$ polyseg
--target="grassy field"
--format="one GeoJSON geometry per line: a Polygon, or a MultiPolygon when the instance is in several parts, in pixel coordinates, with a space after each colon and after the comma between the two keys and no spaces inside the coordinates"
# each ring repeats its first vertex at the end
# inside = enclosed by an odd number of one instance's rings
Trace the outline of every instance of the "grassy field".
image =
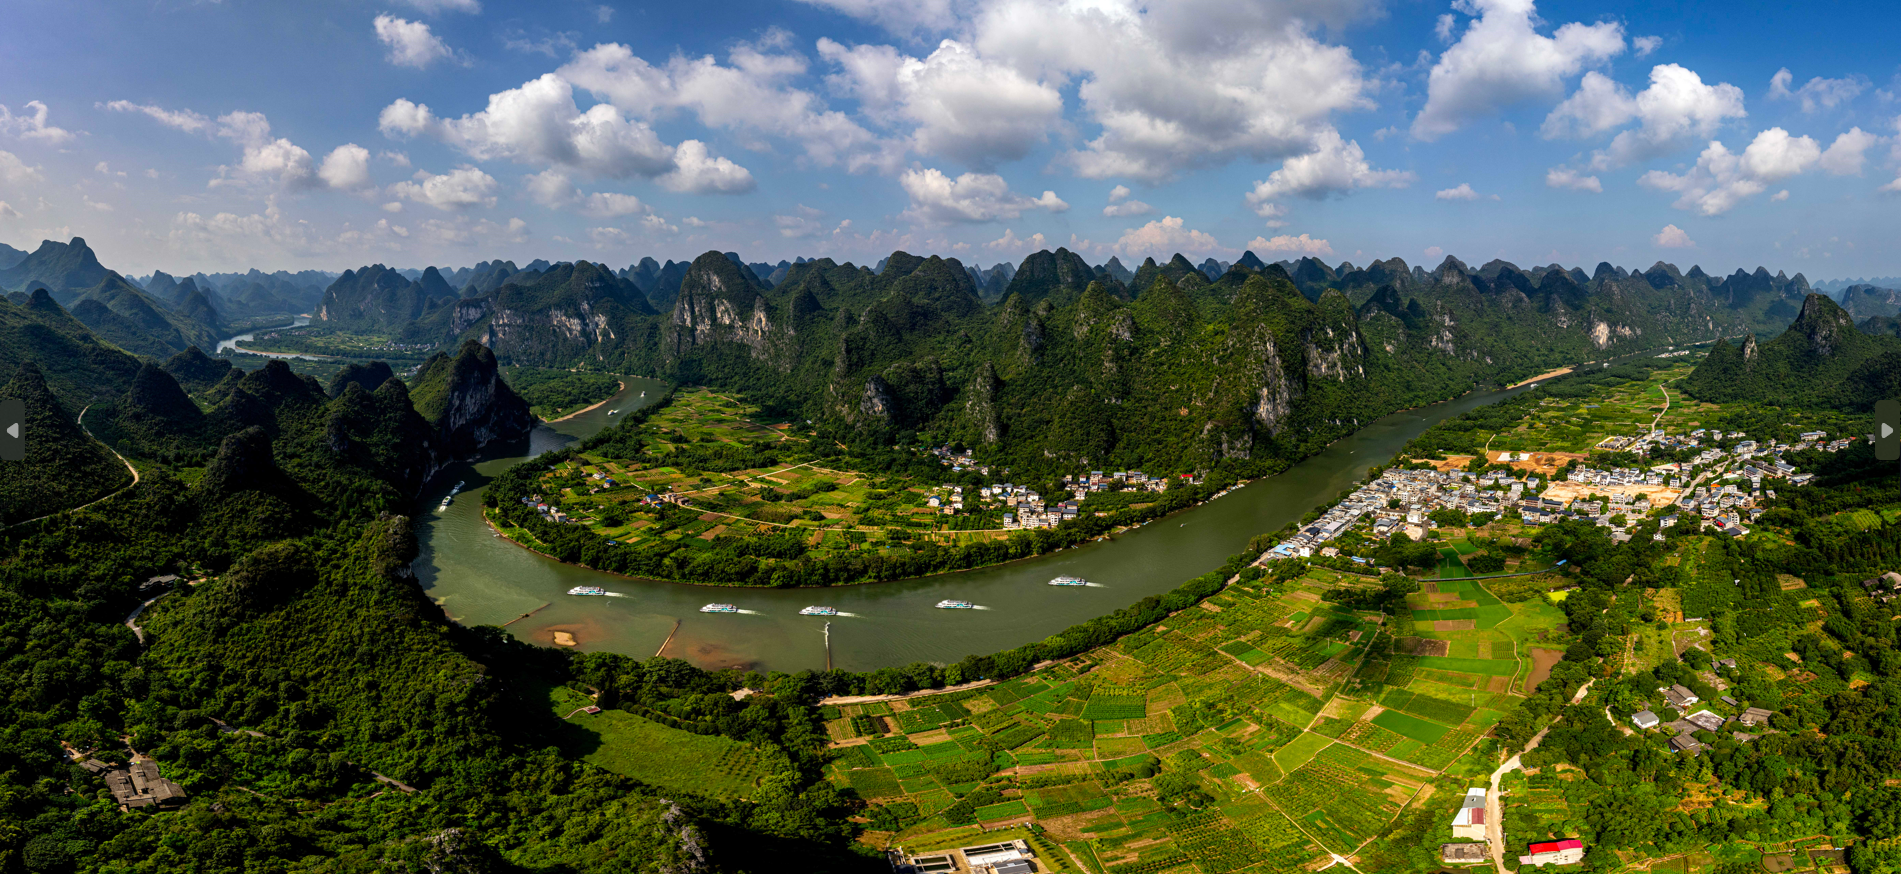
{"type": "MultiPolygon", "coordinates": [[[[585,760],[607,770],[646,782],[659,788],[724,798],[746,798],[769,772],[770,759],[755,747],[722,737],[698,735],[666,726],[620,710],[607,710],[594,714],[573,714],[567,721],[563,747],[581,754],[585,760]],[[666,750],[665,756],[653,756],[653,750],[666,750]]],[[[549,709],[561,717],[593,703],[587,696],[561,686],[547,690],[549,709]]]]}

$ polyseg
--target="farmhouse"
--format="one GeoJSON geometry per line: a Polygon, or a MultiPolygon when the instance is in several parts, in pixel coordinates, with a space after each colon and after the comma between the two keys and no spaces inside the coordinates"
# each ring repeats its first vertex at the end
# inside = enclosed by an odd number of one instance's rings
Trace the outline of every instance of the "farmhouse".
{"type": "Polygon", "coordinates": [[[1632,723],[1639,729],[1648,729],[1654,727],[1660,723],[1659,717],[1653,712],[1646,709],[1633,714],[1631,718],[1632,723]]]}
{"type": "Polygon", "coordinates": [[[1759,725],[1766,725],[1773,712],[1762,708],[1752,707],[1746,709],[1738,719],[1742,725],[1752,727],[1759,725]]]}
{"type": "Polygon", "coordinates": [[[1700,710],[1688,716],[1684,717],[1684,721],[1691,723],[1704,730],[1713,731],[1719,731],[1726,720],[1724,717],[1707,710],[1700,710]]]}
{"type": "Polygon", "coordinates": [[[1452,822],[1452,830],[1454,837],[1483,841],[1486,837],[1486,788],[1475,787],[1468,789],[1452,822]]]}
{"type": "Polygon", "coordinates": [[[1519,857],[1520,864],[1541,867],[1548,865],[1571,865],[1581,863],[1585,854],[1581,841],[1573,839],[1559,841],[1535,843],[1529,845],[1527,854],[1519,857]]]}
{"type": "Polygon", "coordinates": [[[104,778],[114,799],[127,808],[141,808],[151,806],[167,807],[182,804],[186,796],[181,786],[161,776],[157,763],[142,755],[134,758],[128,769],[112,768],[104,771],[104,778]]]}
{"type": "Polygon", "coordinates": [[[1669,687],[1659,688],[1668,702],[1678,710],[1682,710],[1698,703],[1700,699],[1693,691],[1681,684],[1675,684],[1669,687]]]}
{"type": "Polygon", "coordinates": [[[1020,839],[996,844],[967,847],[960,850],[969,869],[974,874],[1032,874],[1036,871],[1035,858],[1027,842],[1020,839]]]}

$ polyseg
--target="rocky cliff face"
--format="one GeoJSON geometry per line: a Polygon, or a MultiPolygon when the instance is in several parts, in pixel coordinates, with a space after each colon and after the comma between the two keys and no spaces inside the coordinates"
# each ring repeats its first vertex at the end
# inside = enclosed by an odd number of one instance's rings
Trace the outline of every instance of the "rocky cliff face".
{"type": "Polygon", "coordinates": [[[501,378],[494,352],[472,340],[465,342],[454,356],[439,353],[428,360],[409,387],[410,398],[417,412],[435,428],[438,444],[448,457],[461,457],[473,453],[489,443],[524,438],[536,422],[526,402],[513,392],[501,378]]]}
{"type": "Polygon", "coordinates": [[[775,326],[775,312],[757,282],[744,270],[722,254],[710,251],[696,259],[684,275],[664,336],[669,357],[673,360],[683,359],[704,348],[724,344],[737,344],[745,347],[755,359],[771,358],[776,339],[789,336],[796,331],[790,324],[775,326]]]}

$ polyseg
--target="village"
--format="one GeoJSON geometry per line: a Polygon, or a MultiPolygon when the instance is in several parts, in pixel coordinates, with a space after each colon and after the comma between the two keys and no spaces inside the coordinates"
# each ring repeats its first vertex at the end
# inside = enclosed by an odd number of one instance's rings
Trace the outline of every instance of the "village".
{"type": "Polygon", "coordinates": [[[1776,497],[1775,482],[1801,486],[1813,478],[1782,459],[1783,453],[1811,449],[1837,453],[1853,443],[1853,437],[1830,440],[1824,431],[1806,432],[1797,444],[1752,440],[1741,432],[1698,429],[1681,436],[1656,432],[1607,438],[1598,445],[1606,451],[1641,454],[1654,446],[1703,449],[1691,461],[1662,463],[1644,470],[1627,467],[1600,469],[1579,463],[1587,457],[1567,454],[1557,466],[1549,453],[1489,452],[1485,471],[1475,473],[1455,466],[1467,457],[1383,471],[1380,477],[1361,486],[1269,552],[1281,558],[1342,555],[1330,542],[1349,531],[1360,530],[1382,541],[1399,532],[1418,542],[1439,526],[1430,516],[1439,509],[1506,517],[1534,526],[1581,518],[1610,530],[1614,542],[1629,541],[1631,526],[1648,515],[1661,512],[1656,540],[1688,514],[1698,518],[1700,528],[1740,537],[1761,513],[1760,501],[1776,497]],[[1552,470],[1552,478],[1535,475],[1540,470],[1552,470]]]}

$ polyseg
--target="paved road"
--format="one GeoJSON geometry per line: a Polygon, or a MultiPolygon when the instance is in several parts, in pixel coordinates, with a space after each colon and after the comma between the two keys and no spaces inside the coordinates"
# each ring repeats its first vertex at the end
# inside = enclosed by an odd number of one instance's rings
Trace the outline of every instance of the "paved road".
{"type": "MultiPolygon", "coordinates": [[[[1509,874],[1503,862],[1504,845],[1502,827],[1502,802],[1500,798],[1500,781],[1505,774],[1522,768],[1521,755],[1536,748],[1549,730],[1548,726],[1533,737],[1519,753],[1512,756],[1491,774],[1486,806],[1487,837],[1497,874],[1509,874]]],[[[1584,683],[1573,696],[1571,703],[1575,704],[1583,700],[1595,679],[1584,683]]]]}
{"type": "Polygon", "coordinates": [[[106,448],[115,455],[131,474],[133,479],[131,484],[110,494],[78,507],[63,510],[26,520],[7,526],[0,526],[0,530],[27,524],[62,514],[84,509],[111,499],[136,486],[140,480],[140,475],[135,467],[114,449],[93,437],[83,424],[83,418],[90,405],[89,403],[79,415],[77,422],[87,436],[106,448]]]}

